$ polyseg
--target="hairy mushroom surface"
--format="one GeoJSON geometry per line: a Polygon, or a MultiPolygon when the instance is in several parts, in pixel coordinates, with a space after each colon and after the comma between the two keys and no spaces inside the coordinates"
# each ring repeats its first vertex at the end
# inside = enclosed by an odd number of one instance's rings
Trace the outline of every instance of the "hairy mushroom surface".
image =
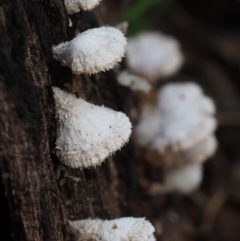
{"type": "Polygon", "coordinates": [[[74,95],[61,90],[57,87],[53,87],[54,96],[56,104],[56,115],[58,122],[56,146],[58,157],[64,164],[73,168],[81,168],[99,165],[103,162],[104,159],[122,147],[129,139],[131,132],[131,124],[128,117],[124,113],[115,111],[106,107],[93,105],[80,98],[78,98],[74,95]]]}
{"type": "Polygon", "coordinates": [[[85,240],[97,241],[101,240],[108,241],[155,241],[154,232],[155,230],[151,223],[143,218],[124,217],[126,218],[121,218],[112,220],[90,219],[81,220],[77,221],[69,221],[70,225],[74,231],[76,236],[78,237],[77,241],[87,241],[85,240]]]}
{"type": "Polygon", "coordinates": [[[125,53],[127,43],[126,39],[121,31],[115,28],[111,27],[100,27],[98,28],[90,29],[79,34],[72,40],[68,42],[62,43],[54,47],[53,48],[53,56],[56,60],[60,61],[62,65],[67,66],[72,69],[74,74],[79,74],[83,73],[88,74],[94,74],[99,72],[108,70],[113,68],[116,63],[120,62],[125,53]]]}

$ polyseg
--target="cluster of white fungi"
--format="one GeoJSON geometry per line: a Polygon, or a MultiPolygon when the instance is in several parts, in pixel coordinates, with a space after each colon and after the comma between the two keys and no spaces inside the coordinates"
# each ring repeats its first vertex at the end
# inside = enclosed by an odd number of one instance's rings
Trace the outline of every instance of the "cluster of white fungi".
{"type": "MultiPolygon", "coordinates": [[[[213,101],[204,95],[201,89],[197,84],[190,82],[183,83],[170,83],[165,85],[157,92],[149,94],[155,94],[157,100],[146,114],[141,117],[135,131],[136,142],[143,148],[150,158],[145,158],[153,165],[162,166],[164,170],[164,183],[166,190],[188,193],[197,188],[202,180],[202,163],[216,151],[217,143],[213,133],[216,128],[216,121],[214,117],[215,109],[213,101]]],[[[178,71],[184,62],[179,43],[173,38],[158,32],[147,32],[129,40],[127,45],[126,33],[127,23],[113,27],[102,27],[91,29],[79,34],[69,42],[61,43],[53,48],[53,57],[72,70],[73,74],[93,74],[111,69],[123,58],[126,51],[126,69],[119,72],[117,80],[119,84],[129,88],[133,91],[140,91],[149,93],[153,85],[158,81],[173,75],[178,71]]],[[[60,161],[71,168],[87,168],[100,165],[107,157],[122,147],[129,139],[132,128],[130,120],[124,113],[113,110],[103,106],[98,106],[91,104],[71,93],[64,91],[57,87],[53,87],[56,109],[56,117],[58,121],[56,147],[57,155],[60,161]]],[[[127,217],[113,220],[89,219],[74,221],[69,221],[71,227],[78,236],[78,240],[133,241],[154,241],[154,227],[144,218],[127,217]]],[[[100,0],[64,0],[68,14],[90,10],[99,4],[100,0]]]]}

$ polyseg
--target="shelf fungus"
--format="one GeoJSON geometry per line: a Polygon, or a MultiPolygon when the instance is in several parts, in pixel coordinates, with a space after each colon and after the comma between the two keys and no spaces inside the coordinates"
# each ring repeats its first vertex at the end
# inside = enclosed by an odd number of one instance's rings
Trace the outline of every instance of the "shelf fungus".
{"type": "Polygon", "coordinates": [[[129,70],[134,73],[142,76],[146,78],[151,82],[155,82],[159,79],[169,77],[177,72],[180,68],[184,62],[184,58],[181,52],[179,44],[177,40],[172,37],[163,34],[159,32],[145,32],[136,37],[129,39],[128,47],[126,54],[126,59],[127,65],[129,70]]]}
{"type": "Polygon", "coordinates": [[[67,9],[67,13],[69,14],[73,14],[80,11],[80,9],[87,11],[91,10],[97,6],[100,2],[100,0],[65,0],[65,5],[67,9]]]}
{"type": "Polygon", "coordinates": [[[74,74],[79,74],[83,73],[88,74],[94,74],[99,72],[108,70],[113,68],[116,63],[120,62],[125,53],[127,43],[126,39],[121,31],[113,27],[100,27],[98,28],[90,29],[79,34],[72,40],[68,42],[62,43],[54,47],[53,48],[53,56],[56,60],[60,61],[62,65],[67,66],[71,68],[74,74]]]}
{"type": "Polygon", "coordinates": [[[104,159],[122,147],[128,140],[131,133],[131,124],[128,117],[124,113],[115,111],[105,107],[93,105],[74,95],[61,90],[57,87],[53,87],[54,96],[56,104],[56,115],[58,122],[56,146],[57,154],[59,158],[64,164],[73,168],[84,168],[99,165],[103,162],[104,159]]]}
{"type": "Polygon", "coordinates": [[[148,81],[140,76],[139,76],[132,74],[126,70],[121,72],[120,72],[117,78],[118,83],[123,86],[127,87],[134,91],[141,91],[147,93],[151,90],[151,85],[147,82],[148,81]]]}
{"type": "Polygon", "coordinates": [[[107,241],[155,241],[154,232],[155,230],[151,223],[143,218],[124,217],[126,218],[121,218],[112,220],[90,219],[81,220],[77,221],[69,221],[71,229],[75,236],[77,241],[86,241],[84,240],[98,241],[102,240],[107,241]]]}

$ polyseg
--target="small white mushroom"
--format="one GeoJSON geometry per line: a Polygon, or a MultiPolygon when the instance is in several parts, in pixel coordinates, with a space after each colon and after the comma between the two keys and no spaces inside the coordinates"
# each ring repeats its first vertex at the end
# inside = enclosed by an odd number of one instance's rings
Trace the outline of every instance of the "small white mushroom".
{"type": "Polygon", "coordinates": [[[115,27],[121,31],[124,35],[127,35],[128,27],[129,27],[129,23],[126,21],[122,22],[121,22],[115,26],[115,27]]]}
{"type": "Polygon", "coordinates": [[[130,71],[134,73],[142,76],[153,82],[161,78],[168,77],[174,74],[179,70],[183,63],[184,59],[180,49],[179,43],[173,37],[167,36],[159,32],[145,32],[134,38],[129,39],[128,48],[127,47],[126,57],[127,65],[130,71]]]}
{"type": "Polygon", "coordinates": [[[101,164],[105,158],[119,149],[127,142],[131,133],[131,124],[128,117],[124,113],[115,111],[105,107],[93,105],[74,95],[61,90],[57,87],[53,87],[54,96],[56,103],[56,115],[58,122],[56,146],[58,157],[64,164],[73,168],[81,168],[95,166],[101,164]]]}
{"type": "Polygon", "coordinates": [[[89,240],[94,241],[98,241],[102,240],[105,241],[154,241],[156,240],[153,234],[155,230],[151,223],[143,218],[124,217],[126,218],[114,219],[115,220],[88,219],[76,221],[69,221],[70,225],[73,229],[76,237],[77,237],[77,241],[85,241],[89,240]]]}
{"type": "Polygon", "coordinates": [[[205,140],[197,144],[193,147],[187,150],[178,152],[173,152],[169,151],[162,155],[156,155],[156,153],[147,157],[148,161],[157,166],[162,166],[164,171],[164,177],[163,184],[156,182],[154,182],[148,190],[150,194],[154,195],[167,193],[172,192],[179,192],[185,194],[187,194],[197,189],[200,184],[202,180],[202,163],[208,158],[213,155],[217,147],[217,143],[216,138],[212,135],[205,140]]]}
{"type": "Polygon", "coordinates": [[[203,169],[202,164],[195,163],[193,164],[189,164],[181,167],[171,169],[167,169],[164,174],[164,183],[169,191],[176,191],[182,193],[187,194],[197,189],[201,183],[203,176],[203,169]]]}
{"type": "Polygon", "coordinates": [[[69,27],[72,27],[73,25],[72,20],[69,18],[68,17],[69,23],[69,27]]]}
{"type": "Polygon", "coordinates": [[[79,34],[72,40],[68,42],[62,43],[54,47],[53,48],[53,56],[56,60],[61,61],[62,64],[71,68],[74,74],[82,74],[80,73],[92,74],[108,70],[114,67],[115,64],[120,61],[124,55],[127,43],[126,39],[121,31],[115,28],[111,27],[101,27],[97,28],[91,29],[79,34]]]}
{"type": "Polygon", "coordinates": [[[159,153],[163,153],[169,150],[175,152],[183,151],[192,147],[196,144],[210,136],[216,128],[216,121],[213,115],[215,111],[214,105],[211,99],[204,96],[201,89],[197,84],[191,83],[175,83],[165,85],[160,91],[158,95],[158,102],[151,114],[141,120],[136,129],[137,131],[137,140],[140,145],[144,146],[148,146],[159,151],[159,153]]]}
{"type": "Polygon", "coordinates": [[[73,14],[80,11],[80,9],[84,10],[86,11],[91,10],[97,6],[99,4],[100,0],[65,0],[65,5],[67,9],[67,13],[69,14],[73,14]]]}
{"type": "Polygon", "coordinates": [[[117,78],[119,84],[123,86],[128,87],[132,90],[137,91],[142,91],[148,93],[151,89],[151,85],[143,78],[139,76],[132,74],[125,70],[125,71],[120,72],[117,78]]]}

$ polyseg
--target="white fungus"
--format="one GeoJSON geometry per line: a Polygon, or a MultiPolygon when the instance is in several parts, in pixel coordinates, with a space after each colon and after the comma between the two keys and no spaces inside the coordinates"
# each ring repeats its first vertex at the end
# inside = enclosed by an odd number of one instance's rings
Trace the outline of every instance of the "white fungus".
{"type": "Polygon", "coordinates": [[[173,151],[169,151],[165,153],[162,155],[155,156],[155,158],[150,158],[147,160],[153,164],[158,166],[162,166],[163,163],[165,167],[180,167],[187,164],[192,163],[201,163],[205,161],[215,153],[217,146],[217,141],[214,135],[212,135],[196,144],[192,147],[186,150],[182,151],[175,152],[173,151]]]}
{"type": "Polygon", "coordinates": [[[153,82],[161,78],[168,77],[174,74],[179,70],[183,63],[184,59],[182,54],[180,50],[180,46],[176,39],[172,38],[174,37],[167,36],[159,32],[145,32],[136,37],[129,39],[128,48],[127,47],[126,57],[127,65],[130,71],[134,73],[142,76],[153,82]]]}
{"type": "Polygon", "coordinates": [[[68,18],[69,22],[69,27],[72,27],[73,25],[73,24],[70,18],[68,18]]]}
{"type": "Polygon", "coordinates": [[[100,0],[65,0],[65,5],[67,9],[67,13],[69,14],[73,14],[80,11],[80,9],[84,10],[86,11],[91,10],[97,6],[99,4],[100,0]]]}
{"type": "Polygon", "coordinates": [[[164,153],[169,150],[175,152],[187,150],[208,137],[213,133],[216,127],[216,121],[213,115],[215,112],[215,108],[212,100],[204,95],[201,89],[197,84],[191,83],[175,83],[171,84],[167,84],[159,91],[157,104],[151,114],[141,120],[136,129],[137,139],[138,143],[143,146],[149,146],[153,149],[157,149],[159,153],[164,153]]]}
{"type": "Polygon", "coordinates": [[[54,47],[53,48],[53,56],[56,60],[61,61],[61,64],[67,66],[71,68],[74,74],[82,74],[80,73],[92,74],[108,70],[114,67],[115,64],[120,61],[124,55],[127,43],[126,39],[121,31],[115,28],[111,27],[100,27],[98,28],[90,29],[84,32],[79,34],[72,40],[68,42],[62,43],[54,47]]]}
{"type": "Polygon", "coordinates": [[[196,144],[192,147],[184,151],[167,153],[164,158],[166,158],[165,162],[169,164],[170,165],[180,166],[186,163],[201,163],[208,159],[210,157],[215,153],[217,146],[217,141],[214,135],[212,135],[196,144]]]}
{"type": "Polygon", "coordinates": [[[131,133],[131,124],[128,117],[124,113],[115,111],[105,107],[93,105],[74,95],[61,90],[57,87],[53,87],[54,96],[56,103],[56,115],[58,122],[57,137],[56,144],[57,154],[59,158],[64,164],[73,168],[81,168],[100,165],[104,159],[122,147],[128,140],[131,133]]]}
{"type": "Polygon", "coordinates": [[[151,89],[151,85],[145,79],[141,77],[130,73],[126,70],[121,72],[120,72],[117,78],[119,84],[123,86],[128,87],[132,90],[135,91],[140,91],[148,93],[151,89]]]}
{"type": "Polygon", "coordinates": [[[126,21],[122,22],[121,22],[115,26],[115,27],[121,31],[124,35],[127,35],[128,27],[129,27],[129,23],[126,21]]]}
{"type": "Polygon", "coordinates": [[[123,218],[112,220],[90,219],[81,220],[77,221],[69,221],[70,225],[74,230],[76,232],[75,236],[78,237],[77,241],[85,241],[89,240],[94,241],[101,241],[99,240],[106,241],[154,241],[156,240],[153,234],[155,230],[151,223],[143,218],[125,217],[127,218],[123,218]]]}
{"type": "Polygon", "coordinates": [[[217,142],[213,133],[216,127],[216,121],[214,116],[215,112],[215,107],[212,100],[204,95],[201,89],[197,84],[189,82],[190,83],[177,83],[164,85],[157,95],[157,102],[155,106],[148,116],[143,117],[136,129],[137,139],[138,143],[147,148],[147,160],[153,164],[164,167],[164,181],[163,185],[158,183],[154,184],[150,191],[151,193],[166,192],[178,192],[187,194],[197,189],[201,182],[203,173],[202,168],[202,163],[208,158],[213,155],[217,147],[217,142]]]}
{"type": "Polygon", "coordinates": [[[202,164],[195,163],[193,164],[189,164],[181,167],[170,169],[165,170],[164,177],[164,183],[170,192],[171,191],[176,191],[178,192],[187,194],[197,189],[201,183],[203,176],[203,169],[202,164]]]}

